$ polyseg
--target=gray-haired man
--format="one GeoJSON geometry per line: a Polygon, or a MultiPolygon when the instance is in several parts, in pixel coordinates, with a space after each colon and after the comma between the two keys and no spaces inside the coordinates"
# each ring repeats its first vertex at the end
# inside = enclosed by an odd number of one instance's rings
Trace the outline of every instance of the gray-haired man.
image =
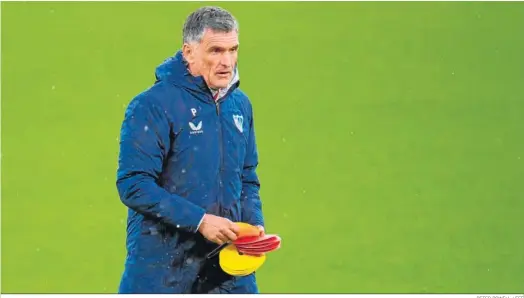
{"type": "Polygon", "coordinates": [[[183,31],[184,40],[183,49],[156,68],[156,84],[134,98],[129,105],[122,125],[117,186],[121,201],[128,207],[127,254],[124,273],[119,288],[119,293],[258,293],[254,274],[242,277],[232,277],[222,271],[216,256],[208,260],[207,255],[221,244],[236,239],[239,229],[235,222],[245,222],[259,227],[262,234],[264,224],[259,194],[260,184],[256,172],[258,157],[254,128],[252,105],[246,95],[240,90],[237,66],[238,44],[238,23],[231,14],[217,7],[204,7],[191,14],[186,21],[183,31]]]}

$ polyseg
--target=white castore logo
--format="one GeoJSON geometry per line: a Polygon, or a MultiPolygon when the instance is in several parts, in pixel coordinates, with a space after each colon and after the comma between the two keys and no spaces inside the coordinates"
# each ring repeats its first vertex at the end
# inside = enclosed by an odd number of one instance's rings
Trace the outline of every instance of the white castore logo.
{"type": "Polygon", "coordinates": [[[190,131],[190,134],[199,134],[203,133],[202,126],[202,121],[200,121],[196,126],[191,122],[189,122],[189,125],[192,131],[190,131]]]}
{"type": "Polygon", "coordinates": [[[233,115],[233,118],[235,125],[240,132],[243,132],[243,116],[241,115],[233,115]]]}

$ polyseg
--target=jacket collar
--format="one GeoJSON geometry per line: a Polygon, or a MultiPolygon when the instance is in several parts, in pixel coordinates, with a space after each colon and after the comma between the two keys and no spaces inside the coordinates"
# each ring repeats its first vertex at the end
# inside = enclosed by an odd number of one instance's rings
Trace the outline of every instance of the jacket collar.
{"type": "Polygon", "coordinates": [[[239,78],[238,67],[235,67],[233,78],[226,88],[218,90],[211,90],[207,85],[203,77],[201,76],[194,76],[188,71],[187,63],[183,57],[181,49],[175,55],[168,58],[156,68],[155,73],[156,81],[166,81],[194,92],[203,96],[215,96],[217,91],[219,93],[217,100],[225,96],[239,87],[240,82],[239,78]]]}

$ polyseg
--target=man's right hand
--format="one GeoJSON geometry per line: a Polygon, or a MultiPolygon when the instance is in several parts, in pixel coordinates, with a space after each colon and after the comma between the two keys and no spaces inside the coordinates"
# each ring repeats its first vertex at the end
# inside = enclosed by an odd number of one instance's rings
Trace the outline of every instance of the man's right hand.
{"type": "Polygon", "coordinates": [[[205,214],[202,222],[200,226],[198,231],[208,240],[220,245],[227,242],[236,240],[240,229],[236,224],[229,220],[229,219],[209,214],[205,214]]]}

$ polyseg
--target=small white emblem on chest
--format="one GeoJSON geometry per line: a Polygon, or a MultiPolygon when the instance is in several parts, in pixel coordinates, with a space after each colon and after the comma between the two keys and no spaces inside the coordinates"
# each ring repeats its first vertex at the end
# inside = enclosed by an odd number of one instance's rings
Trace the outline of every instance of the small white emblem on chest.
{"type": "Polygon", "coordinates": [[[202,121],[200,121],[196,126],[193,122],[189,122],[189,125],[192,131],[190,131],[190,134],[199,134],[203,133],[202,126],[202,121]]]}
{"type": "Polygon", "coordinates": [[[241,115],[233,115],[233,118],[235,125],[239,131],[243,133],[243,116],[241,115]]]}

